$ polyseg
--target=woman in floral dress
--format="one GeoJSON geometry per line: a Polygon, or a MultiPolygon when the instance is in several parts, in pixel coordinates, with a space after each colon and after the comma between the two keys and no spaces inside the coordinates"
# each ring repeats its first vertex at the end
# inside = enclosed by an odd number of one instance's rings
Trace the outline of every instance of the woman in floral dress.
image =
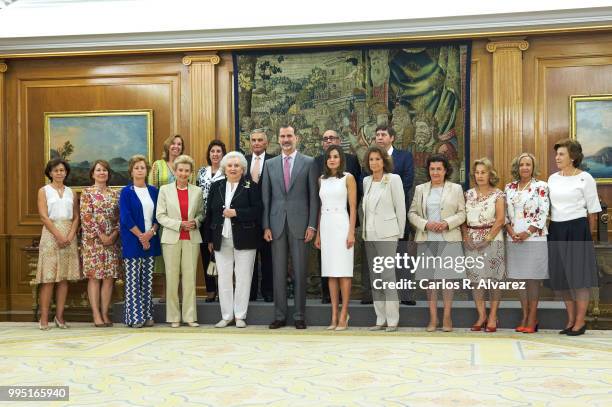
{"type": "Polygon", "coordinates": [[[103,160],[96,160],[90,171],[90,178],[95,184],[83,190],[80,202],[80,213],[82,228],[82,252],[83,274],[88,280],[88,295],[93,313],[94,325],[98,327],[113,326],[108,314],[115,279],[120,277],[122,268],[121,251],[118,239],[119,233],[119,220],[118,193],[107,186],[111,169],[109,163],[103,160]]]}
{"type": "Polygon", "coordinates": [[[466,223],[462,227],[466,258],[482,258],[485,267],[479,267],[479,263],[475,262],[473,267],[466,267],[466,273],[472,284],[474,299],[478,313],[478,319],[471,329],[473,331],[495,332],[497,328],[497,312],[501,297],[501,290],[490,287],[490,282],[497,282],[503,280],[505,276],[504,244],[502,231],[505,221],[505,208],[503,192],[494,186],[500,181],[491,162],[487,157],[474,161],[472,169],[472,178],[476,186],[466,192],[466,223]],[[489,292],[490,308],[488,319],[486,312],[485,293],[489,292]]]}

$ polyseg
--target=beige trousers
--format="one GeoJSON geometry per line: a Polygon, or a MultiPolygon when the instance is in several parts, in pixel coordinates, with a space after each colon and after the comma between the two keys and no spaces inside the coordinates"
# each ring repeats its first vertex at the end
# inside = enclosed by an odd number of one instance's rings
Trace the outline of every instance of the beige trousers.
{"type": "Polygon", "coordinates": [[[198,257],[200,252],[200,244],[194,244],[189,240],[180,240],[175,244],[162,244],[163,256],[165,265],[166,287],[166,322],[181,322],[181,313],[183,322],[197,322],[196,294],[196,274],[198,257]],[[178,297],[179,280],[181,282],[182,288],[182,313],[178,297]]]}

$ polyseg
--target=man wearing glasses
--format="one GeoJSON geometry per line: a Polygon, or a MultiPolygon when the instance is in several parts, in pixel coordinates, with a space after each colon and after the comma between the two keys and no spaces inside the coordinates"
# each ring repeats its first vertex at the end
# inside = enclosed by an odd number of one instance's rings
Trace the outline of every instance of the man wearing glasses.
{"type": "MultiPolygon", "coordinates": [[[[358,204],[362,194],[362,184],[361,167],[357,156],[350,154],[345,154],[345,170],[353,175],[357,183],[357,196],[358,204]]],[[[335,130],[328,129],[324,132],[321,139],[323,151],[324,152],[332,145],[341,145],[341,138],[335,130]]],[[[321,281],[322,303],[326,304],[330,303],[330,296],[327,278],[323,277],[322,276],[321,281]]],[[[318,172],[319,177],[322,175],[325,163],[324,162],[325,153],[324,153],[315,157],[315,162],[318,172]]],[[[319,265],[321,264],[320,253],[318,250],[319,261],[319,265]]]]}

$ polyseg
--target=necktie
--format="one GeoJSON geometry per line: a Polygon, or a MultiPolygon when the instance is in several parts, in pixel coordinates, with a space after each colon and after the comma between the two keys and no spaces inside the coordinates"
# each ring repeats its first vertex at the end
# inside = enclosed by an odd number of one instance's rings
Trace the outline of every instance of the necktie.
{"type": "Polygon", "coordinates": [[[254,158],[255,162],[253,164],[251,170],[251,176],[252,180],[256,183],[258,183],[260,175],[259,176],[260,170],[261,163],[260,165],[260,163],[261,157],[257,156],[255,157],[254,158]]]}
{"type": "Polygon", "coordinates": [[[286,191],[288,192],[290,184],[290,179],[291,175],[290,172],[291,168],[290,165],[291,161],[291,156],[289,156],[285,157],[283,171],[285,187],[286,191]]]}

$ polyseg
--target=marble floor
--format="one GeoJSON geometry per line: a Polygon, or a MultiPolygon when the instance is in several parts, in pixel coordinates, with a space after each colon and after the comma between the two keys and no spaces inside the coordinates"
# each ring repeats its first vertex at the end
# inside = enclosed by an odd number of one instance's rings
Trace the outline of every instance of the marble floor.
{"type": "Polygon", "coordinates": [[[112,328],[95,328],[89,324],[74,323],[69,330],[39,331],[34,323],[0,323],[0,385],[67,385],[70,389],[70,401],[49,403],[53,405],[95,406],[229,406],[234,405],[311,406],[612,406],[612,331],[591,331],[580,337],[559,336],[556,331],[546,331],[532,335],[518,334],[505,329],[493,334],[457,330],[451,333],[427,333],[422,330],[404,328],[395,333],[374,333],[362,328],[353,328],[344,332],[329,332],[320,327],[310,327],[305,332],[289,328],[273,331],[261,326],[251,326],[246,329],[201,327],[172,329],[164,325],[143,329],[131,329],[116,325],[112,328]]]}

